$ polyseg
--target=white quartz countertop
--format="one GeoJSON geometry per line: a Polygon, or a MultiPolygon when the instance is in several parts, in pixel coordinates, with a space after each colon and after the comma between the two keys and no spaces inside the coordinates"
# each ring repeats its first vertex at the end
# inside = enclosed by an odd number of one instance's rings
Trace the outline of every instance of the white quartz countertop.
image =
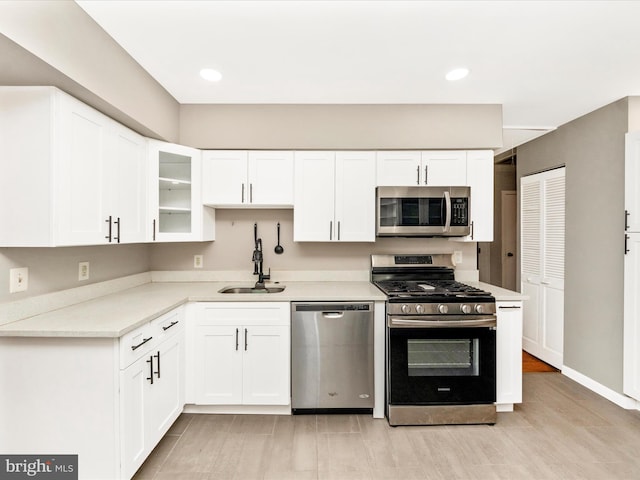
{"type": "Polygon", "coordinates": [[[493,285],[481,282],[464,282],[471,286],[474,286],[481,289],[489,292],[495,297],[496,301],[519,301],[526,300],[530,297],[519,292],[509,290],[493,285]]]}
{"type": "MultiPolygon", "coordinates": [[[[117,338],[161,315],[187,302],[281,302],[304,301],[385,301],[386,297],[380,290],[367,281],[292,281],[267,283],[267,286],[287,286],[283,292],[266,294],[223,294],[218,291],[229,286],[252,287],[253,282],[192,281],[146,283],[71,305],[51,310],[9,323],[0,326],[0,337],[98,337],[117,338]]],[[[491,292],[498,301],[520,301],[528,299],[526,295],[481,282],[466,282],[465,283],[491,292]]]]}
{"type": "MultiPolygon", "coordinates": [[[[371,283],[364,281],[311,281],[307,282],[281,282],[287,287],[283,292],[266,294],[223,294],[218,291],[227,286],[253,286],[253,283],[231,282],[167,282],[149,283],[80,303],[37,315],[0,326],[0,336],[43,337],[108,337],[117,338],[155,318],[187,302],[257,302],[326,301],[386,301],[386,296],[371,283]]],[[[266,286],[279,286],[274,283],[266,286]]]]}

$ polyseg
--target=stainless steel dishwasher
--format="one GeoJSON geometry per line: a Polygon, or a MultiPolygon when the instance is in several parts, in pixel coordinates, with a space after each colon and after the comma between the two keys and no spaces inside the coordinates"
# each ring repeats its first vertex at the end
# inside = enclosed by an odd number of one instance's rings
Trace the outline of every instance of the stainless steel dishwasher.
{"type": "Polygon", "coordinates": [[[374,405],[373,336],[374,326],[373,303],[333,302],[329,303],[301,302],[293,302],[292,307],[292,408],[293,414],[319,412],[336,413],[349,412],[368,413],[372,411],[374,405]]]}

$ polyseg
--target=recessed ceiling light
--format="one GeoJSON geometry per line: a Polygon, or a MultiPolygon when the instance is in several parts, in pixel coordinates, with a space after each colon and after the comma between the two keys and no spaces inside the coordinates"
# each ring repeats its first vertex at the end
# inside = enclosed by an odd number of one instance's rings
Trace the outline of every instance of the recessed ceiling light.
{"type": "Polygon", "coordinates": [[[212,82],[216,82],[221,80],[222,76],[222,74],[216,70],[209,68],[205,68],[200,71],[200,76],[204,79],[212,82]]]}
{"type": "Polygon", "coordinates": [[[456,81],[465,78],[469,73],[469,69],[465,68],[458,68],[448,72],[445,77],[448,81],[456,81]]]}

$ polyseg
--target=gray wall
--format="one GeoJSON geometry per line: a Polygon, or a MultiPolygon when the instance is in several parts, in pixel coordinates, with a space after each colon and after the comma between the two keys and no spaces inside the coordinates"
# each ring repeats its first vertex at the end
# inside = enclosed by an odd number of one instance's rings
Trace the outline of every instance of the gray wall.
{"type": "Polygon", "coordinates": [[[622,393],[623,301],[623,251],[624,171],[624,137],[628,127],[628,100],[623,99],[577,119],[540,138],[518,147],[517,169],[518,177],[566,164],[566,203],[564,364],[615,391],[622,393]]]}
{"type": "Polygon", "coordinates": [[[193,254],[204,254],[204,270],[253,272],[252,253],[254,248],[253,235],[253,224],[258,223],[258,236],[263,239],[264,267],[274,270],[315,270],[319,271],[334,270],[354,270],[367,271],[370,267],[370,253],[448,253],[457,250],[463,251],[463,262],[459,269],[476,270],[475,243],[452,242],[445,239],[379,239],[374,243],[319,243],[313,242],[293,243],[293,210],[257,210],[225,209],[216,211],[216,241],[201,243],[169,244],[156,244],[151,247],[151,270],[193,270],[193,254]],[[273,252],[277,242],[276,223],[281,222],[281,243],[285,252],[279,256],[273,252]]]}
{"type": "Polygon", "coordinates": [[[82,100],[144,135],[178,142],[179,103],[167,92],[73,1],[0,1],[0,85],[54,85],[82,100]]]}
{"type": "Polygon", "coordinates": [[[143,272],[150,271],[149,249],[148,245],[119,245],[80,247],[48,248],[0,248],[0,303],[22,299],[37,295],[85,285],[143,272]],[[29,289],[25,292],[9,293],[9,268],[29,267],[29,289]],[[78,281],[78,262],[90,261],[90,280],[78,281]]]}
{"type": "Polygon", "coordinates": [[[186,145],[206,149],[429,149],[469,149],[494,148],[502,146],[502,105],[181,105],[180,110],[180,142],[186,145]]]}

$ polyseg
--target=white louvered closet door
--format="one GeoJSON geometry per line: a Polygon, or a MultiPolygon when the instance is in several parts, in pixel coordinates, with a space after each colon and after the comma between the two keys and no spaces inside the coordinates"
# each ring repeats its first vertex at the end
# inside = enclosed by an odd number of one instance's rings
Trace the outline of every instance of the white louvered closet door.
{"type": "Polygon", "coordinates": [[[525,303],[524,313],[523,344],[525,350],[558,368],[562,368],[563,356],[564,305],[565,175],[565,167],[521,178],[521,268],[522,292],[530,297],[525,303]]]}

